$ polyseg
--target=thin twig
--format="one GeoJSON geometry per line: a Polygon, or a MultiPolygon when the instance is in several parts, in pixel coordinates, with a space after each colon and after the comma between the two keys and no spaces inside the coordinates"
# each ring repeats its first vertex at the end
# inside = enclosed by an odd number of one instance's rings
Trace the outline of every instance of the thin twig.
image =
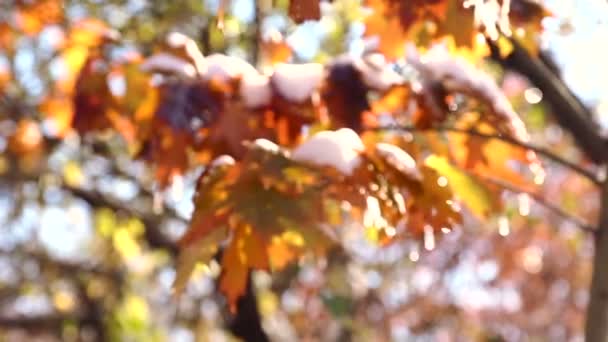
{"type": "Polygon", "coordinates": [[[426,128],[421,128],[413,126],[399,125],[394,125],[392,126],[387,126],[367,129],[367,130],[378,131],[393,131],[416,132],[449,132],[463,134],[477,137],[485,139],[494,139],[532,151],[558,164],[559,164],[588,179],[596,185],[600,185],[600,179],[590,171],[572,162],[565,159],[546,149],[526,143],[505,135],[490,134],[470,129],[461,129],[453,127],[441,126],[426,128]]]}
{"type": "Polygon", "coordinates": [[[475,174],[475,176],[479,177],[486,181],[498,186],[510,192],[517,193],[526,194],[538,204],[562,218],[575,224],[585,231],[595,233],[597,230],[591,225],[587,223],[582,219],[569,213],[557,206],[551,203],[540,194],[530,192],[508,183],[489,177],[485,177],[475,174]]]}

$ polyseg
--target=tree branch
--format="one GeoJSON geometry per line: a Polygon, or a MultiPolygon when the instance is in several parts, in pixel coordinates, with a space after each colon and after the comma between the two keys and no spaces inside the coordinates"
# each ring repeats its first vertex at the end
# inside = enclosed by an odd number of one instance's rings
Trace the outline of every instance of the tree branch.
{"type": "Polygon", "coordinates": [[[577,99],[571,91],[550,69],[537,58],[532,57],[514,38],[508,38],[513,46],[513,50],[507,57],[502,58],[498,48],[492,41],[488,40],[491,52],[491,58],[507,69],[511,69],[525,76],[537,87],[543,92],[543,98],[550,106],[557,122],[572,135],[574,139],[588,157],[594,162],[600,164],[608,159],[606,151],[608,144],[599,134],[596,125],[589,119],[593,116],[577,99]]]}
{"type": "Polygon", "coordinates": [[[601,183],[597,176],[590,171],[573,162],[567,160],[546,149],[523,142],[511,137],[504,135],[489,134],[470,129],[461,129],[453,127],[441,126],[426,128],[421,128],[413,126],[397,125],[392,126],[387,126],[371,128],[365,130],[380,131],[392,131],[415,132],[448,132],[468,135],[486,139],[496,139],[512,145],[533,151],[539,155],[567,168],[580,175],[586,178],[597,185],[601,183]]]}
{"type": "Polygon", "coordinates": [[[601,206],[600,217],[594,241],[595,245],[595,249],[593,261],[593,270],[589,293],[589,301],[587,305],[585,333],[585,341],[590,342],[605,342],[608,338],[608,273],[605,269],[606,263],[608,259],[608,181],[604,181],[601,194],[601,206]]]}
{"type": "MultiPolygon", "coordinates": [[[[159,248],[167,250],[171,254],[175,256],[178,252],[177,244],[165,235],[160,228],[160,224],[166,216],[152,213],[147,213],[129,206],[122,202],[111,199],[94,190],[86,190],[81,188],[70,186],[64,183],[63,189],[69,192],[74,196],[82,199],[94,207],[106,207],[116,211],[121,211],[125,212],[131,216],[138,217],[143,223],[145,227],[144,236],[149,246],[153,248],[159,248]]],[[[178,217],[172,217],[177,220],[182,220],[178,217]]]]}
{"type": "Polygon", "coordinates": [[[485,177],[475,174],[473,176],[479,177],[486,181],[498,186],[505,190],[515,193],[525,194],[531,197],[535,202],[564,220],[569,221],[579,226],[582,230],[587,232],[596,233],[597,231],[594,227],[578,217],[574,216],[555,205],[551,203],[541,195],[536,193],[532,193],[508,183],[489,177],[485,177]]]}

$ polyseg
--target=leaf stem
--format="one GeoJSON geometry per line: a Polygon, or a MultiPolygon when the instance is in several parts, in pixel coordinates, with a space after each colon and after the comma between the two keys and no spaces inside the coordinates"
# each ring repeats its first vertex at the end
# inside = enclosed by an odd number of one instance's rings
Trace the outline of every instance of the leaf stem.
{"type": "Polygon", "coordinates": [[[587,223],[582,219],[567,212],[561,208],[551,203],[541,195],[537,193],[533,193],[525,190],[513,185],[490,177],[486,177],[475,174],[473,175],[498,186],[505,190],[515,193],[525,194],[529,196],[538,204],[565,220],[569,221],[577,225],[583,230],[587,232],[595,233],[596,229],[591,225],[587,223]]]}

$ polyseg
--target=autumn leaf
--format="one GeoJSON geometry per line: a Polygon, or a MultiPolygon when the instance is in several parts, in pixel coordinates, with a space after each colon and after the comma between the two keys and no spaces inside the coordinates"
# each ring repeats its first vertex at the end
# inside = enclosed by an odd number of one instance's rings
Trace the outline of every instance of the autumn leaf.
{"type": "MultiPolygon", "coordinates": [[[[530,153],[525,149],[503,141],[499,139],[490,139],[464,133],[454,132],[449,132],[447,135],[450,142],[450,153],[457,165],[469,171],[484,177],[496,178],[524,188],[534,192],[535,186],[532,181],[523,174],[512,167],[514,162],[518,163],[523,166],[529,166],[537,161],[529,159],[530,153]]],[[[456,126],[465,130],[469,128],[487,135],[499,134],[496,129],[486,123],[479,123],[475,124],[471,122],[472,116],[463,116],[456,126]]]]}
{"type": "Polygon", "coordinates": [[[437,185],[442,186],[449,186],[453,191],[455,195],[461,199],[474,214],[481,218],[487,218],[492,213],[497,211],[497,199],[492,197],[491,193],[478,181],[458,168],[450,164],[446,157],[442,157],[435,155],[431,155],[425,159],[425,164],[435,170],[447,180],[437,185]]]}
{"type": "Polygon", "coordinates": [[[248,272],[252,269],[265,270],[269,270],[269,264],[267,250],[267,244],[250,226],[242,224],[235,228],[233,240],[224,252],[222,260],[222,274],[220,280],[220,290],[225,294],[232,312],[236,311],[236,303],[239,297],[244,294],[247,284],[247,278],[248,272]]]}
{"type": "Polygon", "coordinates": [[[173,290],[176,295],[181,294],[186,286],[197,263],[205,264],[208,263],[217,252],[219,244],[228,237],[226,227],[220,227],[222,228],[217,228],[210,233],[193,243],[182,248],[179,255],[177,262],[176,276],[173,285],[173,290]]]}
{"type": "Polygon", "coordinates": [[[403,56],[405,51],[405,43],[408,38],[407,30],[402,25],[401,20],[398,16],[394,15],[395,11],[390,6],[390,1],[380,0],[368,0],[364,3],[373,11],[365,20],[366,28],[365,35],[368,37],[375,37],[379,40],[378,51],[384,54],[387,58],[392,60],[403,56]]]}
{"type": "Polygon", "coordinates": [[[7,50],[5,51],[10,51],[14,49],[15,33],[12,28],[8,23],[4,22],[0,22],[0,49],[7,50]]]}
{"type": "Polygon", "coordinates": [[[446,35],[451,37],[458,48],[462,46],[472,48],[475,38],[477,32],[475,27],[473,11],[471,8],[465,9],[462,5],[462,1],[458,0],[446,0],[445,17],[440,23],[437,35],[442,36],[446,35]]]}
{"type": "Polygon", "coordinates": [[[10,151],[17,155],[23,155],[38,151],[38,153],[44,144],[42,133],[38,123],[30,119],[24,118],[19,121],[15,130],[11,136],[8,143],[8,147],[10,151]]]}
{"type": "Polygon", "coordinates": [[[106,112],[111,104],[111,94],[106,81],[107,74],[104,69],[105,68],[104,61],[96,57],[90,57],[85,63],[76,81],[74,97],[73,96],[74,110],[73,127],[82,134],[90,131],[102,129],[110,127],[110,123],[106,115],[106,112]]]}
{"type": "Polygon", "coordinates": [[[274,31],[268,38],[263,40],[260,47],[263,58],[266,64],[273,65],[286,62],[290,59],[293,54],[292,48],[287,44],[282,35],[278,31],[274,31]]]}
{"type": "Polygon", "coordinates": [[[49,134],[58,137],[63,137],[70,130],[73,117],[73,104],[70,98],[66,96],[51,96],[42,101],[39,106],[39,110],[43,113],[49,129],[49,134]]]}

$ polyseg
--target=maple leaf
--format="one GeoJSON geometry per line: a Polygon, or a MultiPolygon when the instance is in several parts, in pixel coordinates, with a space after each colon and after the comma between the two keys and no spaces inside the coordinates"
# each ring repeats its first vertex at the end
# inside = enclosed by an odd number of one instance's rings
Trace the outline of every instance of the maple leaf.
{"type": "Polygon", "coordinates": [[[230,307],[231,311],[236,312],[236,303],[238,299],[245,291],[247,284],[247,276],[250,269],[269,270],[269,264],[267,250],[267,244],[249,225],[240,225],[234,232],[233,240],[224,252],[222,259],[222,273],[219,286],[221,291],[225,294],[230,307]]]}
{"type": "MultiPolygon", "coordinates": [[[[405,43],[413,40],[422,33],[434,37],[446,34],[454,34],[460,38],[462,27],[467,27],[468,18],[458,16],[462,13],[455,13],[452,3],[461,2],[456,0],[416,0],[412,1],[390,0],[368,0],[364,3],[373,11],[365,20],[366,28],[366,36],[375,36],[379,41],[378,50],[391,60],[402,57],[405,51],[405,43]],[[434,23],[434,30],[430,31],[422,23],[427,20],[434,23]],[[449,28],[456,29],[454,33],[441,28],[447,20],[449,28]],[[457,25],[450,25],[453,20],[457,18],[457,25]]],[[[457,41],[462,40],[458,37],[457,41]]]]}
{"type": "Polygon", "coordinates": [[[485,188],[484,184],[450,164],[446,157],[440,157],[435,155],[431,155],[425,160],[425,164],[435,170],[441,175],[445,177],[447,181],[447,185],[453,190],[454,194],[460,198],[474,214],[481,218],[487,218],[490,214],[498,211],[499,207],[499,202],[498,198],[493,197],[491,192],[485,188]]]}
{"type": "Polygon", "coordinates": [[[403,27],[400,19],[391,8],[389,4],[383,0],[368,0],[364,3],[373,10],[373,13],[365,19],[366,28],[365,35],[368,37],[377,37],[379,41],[378,51],[382,53],[389,59],[395,59],[403,56],[405,49],[405,42],[408,38],[407,32],[403,27]]]}
{"type": "MultiPolygon", "coordinates": [[[[213,163],[199,180],[194,200],[195,210],[189,229],[180,241],[180,246],[186,249],[186,259],[190,265],[183,272],[191,272],[191,264],[198,254],[190,248],[202,245],[201,240],[207,239],[208,245],[217,245],[219,241],[208,236],[215,236],[216,230],[225,227],[233,234],[222,259],[223,273],[220,287],[233,307],[245,288],[247,272],[251,269],[278,269],[285,266],[288,262],[307,250],[320,252],[335,242],[315,226],[326,221],[322,193],[321,179],[314,170],[295,163],[274,147],[268,150],[270,142],[247,145],[247,153],[239,163],[213,163]],[[283,251],[275,255],[269,251],[283,251]],[[289,254],[285,248],[290,248],[289,254]]],[[[179,284],[183,286],[182,276],[179,284]]]]}
{"type": "Polygon", "coordinates": [[[215,229],[204,237],[197,240],[193,243],[182,248],[179,255],[177,262],[176,276],[172,286],[174,294],[178,295],[182,293],[188,282],[197,263],[207,264],[218,251],[219,244],[227,238],[227,230],[225,227],[215,229]]]}
{"type": "Polygon", "coordinates": [[[195,148],[201,141],[205,127],[216,121],[223,109],[224,90],[213,86],[213,82],[196,80],[185,82],[168,82],[149,90],[147,97],[136,111],[135,120],[138,124],[138,136],[143,145],[139,155],[156,166],[156,178],[163,187],[169,184],[173,176],[184,172],[190,165],[189,149],[195,148]]]}
{"type": "MultiPolygon", "coordinates": [[[[535,158],[531,159],[530,152],[523,148],[495,139],[488,139],[455,132],[447,134],[450,142],[450,153],[457,165],[479,175],[500,179],[534,192],[536,187],[532,181],[510,166],[514,161],[523,166],[530,166],[538,162],[535,158]]],[[[487,123],[475,121],[475,115],[468,115],[461,118],[456,124],[456,128],[471,129],[490,135],[499,133],[496,128],[487,123]]]]}

